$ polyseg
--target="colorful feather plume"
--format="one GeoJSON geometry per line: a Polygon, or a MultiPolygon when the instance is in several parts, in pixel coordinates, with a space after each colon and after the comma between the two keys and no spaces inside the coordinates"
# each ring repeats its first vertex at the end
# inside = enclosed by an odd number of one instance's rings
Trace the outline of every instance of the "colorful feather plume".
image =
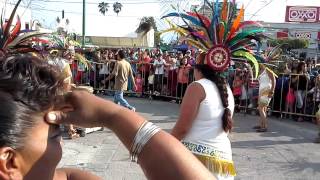
{"type": "Polygon", "coordinates": [[[265,65],[266,69],[270,72],[276,77],[278,77],[277,74],[271,69],[277,68],[277,64],[281,63],[283,61],[280,61],[283,51],[282,52],[282,47],[288,45],[284,43],[282,44],[278,44],[277,46],[273,47],[266,51],[264,55],[260,55],[260,54],[255,55],[255,57],[258,61],[261,64],[265,65]]]}
{"type": "Polygon", "coordinates": [[[91,65],[87,59],[82,55],[78,53],[75,53],[75,60],[76,60],[84,65],[86,69],[92,68],[91,65]]]}
{"type": "Polygon", "coordinates": [[[55,49],[59,49],[63,50],[64,49],[68,49],[69,46],[79,47],[81,46],[80,43],[74,40],[69,36],[61,36],[57,34],[51,34],[49,38],[50,40],[50,48],[55,49]]]}
{"type": "Polygon", "coordinates": [[[12,11],[10,16],[7,22],[3,24],[3,13],[1,14],[0,27],[0,49],[4,52],[6,53],[11,52],[24,52],[37,51],[37,49],[32,47],[30,42],[33,38],[45,35],[48,33],[43,33],[35,31],[21,31],[21,21],[19,16],[17,16],[17,20],[16,23],[12,29],[13,20],[15,16],[17,10],[22,0],[18,0],[12,11]]]}
{"type": "Polygon", "coordinates": [[[210,8],[212,11],[211,17],[207,17],[198,13],[197,11],[193,12],[182,13],[176,12],[167,14],[161,18],[176,17],[180,17],[185,23],[185,25],[178,27],[171,24],[171,28],[162,32],[164,33],[173,31],[184,37],[188,44],[190,44],[204,51],[207,51],[212,48],[218,46],[222,46],[228,48],[231,53],[231,59],[235,61],[243,59],[252,63],[257,78],[258,74],[259,69],[258,62],[251,50],[255,48],[256,44],[252,43],[252,41],[260,41],[266,37],[264,34],[265,31],[261,24],[253,21],[242,21],[244,16],[244,9],[243,5],[239,11],[235,0],[230,1],[226,0],[221,3],[217,0],[213,4],[205,0],[205,6],[210,8]],[[201,35],[198,34],[202,31],[201,35]]]}
{"type": "Polygon", "coordinates": [[[60,51],[65,51],[64,55],[63,56],[65,57],[71,53],[75,54],[74,55],[75,60],[84,65],[86,69],[91,69],[92,67],[88,60],[81,54],[76,52],[74,49],[75,48],[79,48],[82,46],[78,42],[72,39],[70,35],[64,36],[60,36],[57,34],[51,34],[50,39],[50,49],[54,49],[49,53],[54,53],[60,51]],[[70,48],[71,47],[73,48],[70,48]]]}

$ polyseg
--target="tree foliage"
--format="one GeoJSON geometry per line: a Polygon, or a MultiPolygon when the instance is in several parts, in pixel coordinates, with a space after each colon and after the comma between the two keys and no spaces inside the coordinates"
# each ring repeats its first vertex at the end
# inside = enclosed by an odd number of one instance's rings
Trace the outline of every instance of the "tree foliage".
{"type": "Polygon", "coordinates": [[[107,11],[108,13],[109,3],[102,2],[98,4],[99,12],[103,14],[104,16],[106,13],[107,11]]]}
{"type": "Polygon", "coordinates": [[[156,31],[157,31],[157,27],[155,22],[154,17],[143,17],[140,22],[139,26],[136,31],[138,33],[146,33],[152,29],[152,28],[156,31]]]}
{"type": "Polygon", "coordinates": [[[154,37],[154,41],[157,46],[161,44],[162,40],[159,33],[158,34],[158,30],[154,17],[143,17],[140,22],[139,26],[136,31],[136,33],[140,33],[144,35],[150,31],[152,29],[154,29],[155,32],[154,37]]]}
{"type": "MultiPolygon", "coordinates": [[[[100,13],[104,15],[106,15],[106,14],[109,10],[109,3],[103,2],[102,2],[98,4],[98,8],[100,13]]],[[[117,2],[116,2],[114,3],[113,4],[113,11],[118,15],[119,13],[122,9],[123,5],[121,3],[117,2]]]]}
{"type": "Polygon", "coordinates": [[[117,2],[116,1],[113,5],[113,9],[116,14],[118,15],[118,14],[122,9],[123,5],[121,3],[117,2]]]}
{"type": "Polygon", "coordinates": [[[273,47],[279,44],[287,44],[286,48],[289,50],[294,49],[301,49],[308,48],[309,44],[309,40],[305,39],[289,39],[285,38],[287,39],[276,39],[270,40],[267,42],[269,46],[272,46],[273,47]]]}

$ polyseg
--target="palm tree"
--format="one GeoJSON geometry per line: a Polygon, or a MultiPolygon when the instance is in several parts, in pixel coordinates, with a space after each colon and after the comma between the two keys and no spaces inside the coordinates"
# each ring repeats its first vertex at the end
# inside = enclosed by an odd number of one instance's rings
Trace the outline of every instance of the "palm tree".
{"type": "Polygon", "coordinates": [[[98,9],[99,7],[99,12],[103,14],[104,16],[108,10],[109,6],[109,3],[101,2],[100,4],[99,2],[98,9]]]}
{"type": "Polygon", "coordinates": [[[115,2],[113,5],[113,9],[116,14],[117,12],[117,16],[118,14],[121,10],[121,8],[124,6],[120,3],[118,2],[115,2]]]}

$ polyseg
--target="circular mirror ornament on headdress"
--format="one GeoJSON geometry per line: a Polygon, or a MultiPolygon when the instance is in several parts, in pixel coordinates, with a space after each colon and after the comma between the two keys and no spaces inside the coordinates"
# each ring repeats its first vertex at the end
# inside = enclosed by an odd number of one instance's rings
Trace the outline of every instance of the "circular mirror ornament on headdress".
{"type": "Polygon", "coordinates": [[[216,45],[208,51],[205,58],[207,63],[213,70],[218,71],[220,72],[225,70],[228,68],[230,61],[230,53],[229,49],[221,45],[216,45]]]}

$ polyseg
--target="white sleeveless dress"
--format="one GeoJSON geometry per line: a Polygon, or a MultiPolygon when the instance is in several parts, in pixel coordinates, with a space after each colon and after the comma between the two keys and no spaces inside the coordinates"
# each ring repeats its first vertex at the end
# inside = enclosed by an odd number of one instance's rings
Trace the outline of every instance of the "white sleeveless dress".
{"type": "Polygon", "coordinates": [[[260,75],[258,78],[259,82],[259,105],[266,106],[268,106],[271,100],[271,98],[269,98],[269,94],[271,90],[272,86],[272,82],[268,74],[266,69],[264,69],[264,70],[260,75]]]}
{"type": "MultiPolygon", "coordinates": [[[[205,99],[201,102],[198,113],[196,117],[190,130],[182,142],[193,154],[197,156],[200,161],[211,171],[218,180],[227,179],[231,179],[232,180],[235,175],[235,170],[232,159],[231,143],[226,132],[224,132],[222,122],[222,117],[224,112],[224,108],[221,100],[219,91],[216,85],[211,81],[207,79],[202,79],[195,82],[200,84],[204,88],[206,95],[205,99]]],[[[234,98],[230,87],[228,87],[228,95],[229,107],[233,116],[234,106],[234,98]]]]}

